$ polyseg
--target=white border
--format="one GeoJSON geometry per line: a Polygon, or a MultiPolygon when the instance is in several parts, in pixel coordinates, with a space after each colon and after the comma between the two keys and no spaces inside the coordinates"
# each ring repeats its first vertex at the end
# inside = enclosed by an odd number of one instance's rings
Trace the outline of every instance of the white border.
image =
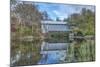
{"type": "Polygon", "coordinates": [[[9,62],[10,58],[10,38],[9,40],[10,36],[10,29],[9,16],[10,18],[9,11],[10,13],[9,8],[10,4],[9,6],[9,0],[2,0],[0,3],[0,19],[1,17],[0,22],[0,67],[7,67],[8,66],[10,61],[9,62]]]}
{"type": "MultiPolygon", "coordinates": [[[[9,12],[10,5],[8,4],[10,4],[9,0],[1,0],[0,3],[0,67],[11,67],[9,66],[10,60],[10,21],[9,23],[10,19],[9,21],[10,15],[10,10],[9,12]]],[[[100,45],[99,43],[100,37],[99,39],[100,35],[100,29],[99,31],[100,27],[100,24],[99,26],[100,22],[99,23],[100,19],[99,21],[100,14],[99,16],[100,12],[99,5],[100,7],[99,2],[100,4],[99,0],[97,2],[94,0],[35,0],[33,1],[42,2],[48,2],[61,3],[76,4],[92,5],[96,5],[97,6],[96,15],[96,23],[97,21],[96,26],[96,52],[97,50],[96,55],[96,62],[90,62],[78,63],[74,63],[60,64],[46,65],[38,65],[34,66],[35,67],[52,67],[50,66],[55,67],[55,66],[60,67],[99,67],[100,55],[100,51],[99,53],[100,49],[100,45]]],[[[27,67],[33,67],[33,66],[24,66],[27,67]]],[[[30,0],[32,1],[34,0],[30,0]]]]}
{"type": "Polygon", "coordinates": [[[48,2],[59,3],[63,3],[76,4],[82,4],[87,5],[85,4],[91,5],[95,5],[96,1],[94,0],[21,0],[24,1],[31,1],[44,2],[48,2]]]}

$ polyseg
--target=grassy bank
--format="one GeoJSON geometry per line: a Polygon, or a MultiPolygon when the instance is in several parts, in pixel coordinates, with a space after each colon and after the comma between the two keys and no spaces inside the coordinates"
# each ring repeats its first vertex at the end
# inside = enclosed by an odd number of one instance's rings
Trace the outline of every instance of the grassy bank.
{"type": "Polygon", "coordinates": [[[75,42],[73,42],[73,43],[69,45],[68,53],[67,56],[68,54],[67,61],[68,62],[78,62],[91,61],[95,61],[95,44],[94,40],[87,40],[79,43],[75,42]]]}

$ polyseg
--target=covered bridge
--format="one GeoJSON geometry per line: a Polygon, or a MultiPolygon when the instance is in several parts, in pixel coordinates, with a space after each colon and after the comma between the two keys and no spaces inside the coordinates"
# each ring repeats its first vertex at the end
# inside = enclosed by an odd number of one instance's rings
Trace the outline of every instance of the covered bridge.
{"type": "Polygon", "coordinates": [[[53,31],[58,31],[56,32],[60,31],[65,32],[70,31],[69,28],[69,24],[68,26],[67,22],[55,21],[41,21],[42,32],[45,33],[53,31]]]}

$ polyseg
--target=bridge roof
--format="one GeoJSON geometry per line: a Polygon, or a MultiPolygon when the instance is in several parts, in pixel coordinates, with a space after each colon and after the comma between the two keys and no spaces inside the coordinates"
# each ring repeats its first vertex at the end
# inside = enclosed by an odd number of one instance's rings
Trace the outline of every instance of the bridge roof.
{"type": "Polygon", "coordinates": [[[67,22],[59,21],[41,21],[42,24],[67,24],[67,22]]]}

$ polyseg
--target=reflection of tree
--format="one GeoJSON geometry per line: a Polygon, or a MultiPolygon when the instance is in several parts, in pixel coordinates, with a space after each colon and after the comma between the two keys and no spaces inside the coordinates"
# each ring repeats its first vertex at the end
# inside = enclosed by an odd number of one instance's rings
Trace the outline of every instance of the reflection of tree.
{"type": "MultiPolygon", "coordinates": [[[[11,49],[14,51],[11,51],[11,58],[15,57],[19,52],[21,53],[20,56],[21,56],[19,60],[12,65],[18,65],[16,66],[22,65],[26,65],[37,64],[38,60],[39,61],[41,57],[39,50],[40,52],[40,48],[41,44],[40,46],[41,42],[40,41],[36,42],[37,41],[33,42],[18,42],[14,41],[10,44],[12,44],[11,49]]],[[[15,60],[17,60],[16,58],[15,60]]],[[[11,60],[11,62],[12,62],[12,61],[11,60]]]]}

